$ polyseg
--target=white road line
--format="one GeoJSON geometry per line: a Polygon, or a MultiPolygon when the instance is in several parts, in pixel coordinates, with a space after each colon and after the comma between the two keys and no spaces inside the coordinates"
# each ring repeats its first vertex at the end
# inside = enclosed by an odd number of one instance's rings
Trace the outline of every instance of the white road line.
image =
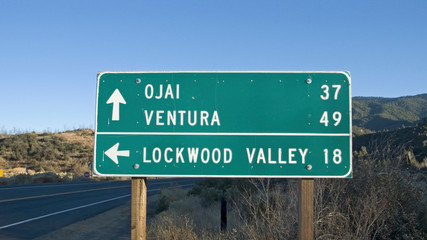
{"type": "Polygon", "coordinates": [[[126,195],[118,197],[105,200],[98,202],[77,207],[60,211],[37,217],[14,223],[8,225],[2,226],[0,226],[0,230],[3,229],[18,225],[36,220],[59,214],[84,208],[99,204],[115,200],[131,196],[131,194],[127,194],[129,195],[126,195]]]}
{"type": "MultiPolygon", "coordinates": [[[[5,190],[16,190],[32,188],[39,188],[58,187],[78,186],[83,185],[98,185],[111,183],[120,182],[122,181],[106,182],[101,181],[99,182],[80,183],[70,184],[50,184],[42,185],[24,186],[20,186],[10,187],[0,188],[0,191],[5,190]]],[[[155,185],[167,183],[173,183],[183,181],[192,181],[188,179],[181,180],[177,179],[178,180],[174,180],[165,182],[155,182],[151,183],[150,181],[150,185],[155,185]]]]}
{"type": "MultiPolygon", "coordinates": [[[[36,220],[63,213],[76,210],[83,208],[88,207],[95,205],[100,204],[107,202],[112,201],[123,198],[131,196],[131,194],[127,194],[122,196],[105,200],[77,207],[60,211],[48,214],[33,218],[22,221],[15,223],[9,224],[4,226],[0,226],[0,230],[3,229],[18,225],[36,220]]],[[[179,187],[186,187],[194,185],[192,184],[185,184],[187,185],[176,186],[179,187]]],[[[152,190],[148,190],[147,193],[150,192],[158,191],[161,189],[150,189],[152,190]]]]}
{"type": "Polygon", "coordinates": [[[41,198],[57,196],[66,195],[70,194],[83,193],[95,191],[108,190],[122,188],[130,188],[130,186],[116,186],[114,187],[98,188],[92,189],[80,190],[69,192],[64,192],[54,193],[42,195],[36,195],[24,197],[7,199],[0,200],[0,203],[15,201],[25,200],[41,198]]]}
{"type": "Polygon", "coordinates": [[[96,185],[105,184],[109,182],[92,182],[90,183],[85,183],[67,184],[55,184],[49,185],[51,184],[41,185],[36,185],[38,184],[31,186],[18,186],[14,187],[0,188],[0,192],[2,190],[15,190],[33,188],[38,188],[57,187],[66,187],[71,186],[90,185],[96,185]]]}

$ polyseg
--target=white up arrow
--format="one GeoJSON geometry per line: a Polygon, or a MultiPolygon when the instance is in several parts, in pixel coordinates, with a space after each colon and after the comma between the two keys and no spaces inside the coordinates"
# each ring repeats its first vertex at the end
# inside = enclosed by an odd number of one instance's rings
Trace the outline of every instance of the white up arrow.
{"type": "Polygon", "coordinates": [[[115,89],[115,90],[106,103],[109,104],[113,103],[112,114],[112,120],[114,121],[118,121],[120,117],[119,116],[119,111],[120,103],[125,104],[126,104],[126,102],[118,89],[115,89]]]}
{"type": "Polygon", "coordinates": [[[120,143],[116,143],[116,144],[106,151],[105,153],[111,160],[117,164],[119,164],[117,156],[129,157],[129,150],[124,150],[120,151],[118,150],[119,144],[120,143]]]}

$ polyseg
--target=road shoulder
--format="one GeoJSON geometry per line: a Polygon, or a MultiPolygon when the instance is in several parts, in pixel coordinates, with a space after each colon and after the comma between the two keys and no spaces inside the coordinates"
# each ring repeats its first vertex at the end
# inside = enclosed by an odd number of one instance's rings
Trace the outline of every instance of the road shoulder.
{"type": "Polygon", "coordinates": [[[119,240],[130,239],[130,232],[131,228],[130,215],[131,214],[130,201],[124,205],[117,207],[93,217],[70,225],[45,235],[36,238],[35,240],[52,240],[61,239],[65,240],[88,239],[102,239],[104,240],[115,239],[119,240]]]}

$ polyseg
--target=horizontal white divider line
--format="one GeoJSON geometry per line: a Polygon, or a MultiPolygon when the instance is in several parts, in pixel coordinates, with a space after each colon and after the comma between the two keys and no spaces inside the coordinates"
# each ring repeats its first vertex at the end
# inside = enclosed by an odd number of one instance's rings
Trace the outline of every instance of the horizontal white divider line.
{"type": "Polygon", "coordinates": [[[18,225],[36,220],[59,214],[88,207],[95,205],[100,204],[111,201],[127,197],[131,196],[131,194],[127,194],[122,196],[109,199],[81,206],[73,208],[60,211],[48,214],[33,218],[18,222],[3,226],[0,226],[0,230],[3,229],[18,225]]]}
{"type": "Polygon", "coordinates": [[[104,135],[192,135],[201,136],[205,135],[212,136],[350,136],[350,133],[236,133],[216,132],[98,132],[95,134],[104,135]]]}

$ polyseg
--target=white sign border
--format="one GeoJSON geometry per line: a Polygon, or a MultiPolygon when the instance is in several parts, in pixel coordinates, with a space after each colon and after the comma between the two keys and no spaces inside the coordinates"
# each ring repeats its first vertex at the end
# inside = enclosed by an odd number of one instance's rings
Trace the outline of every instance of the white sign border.
{"type": "MultiPolygon", "coordinates": [[[[98,177],[166,177],[183,178],[187,177],[202,178],[348,178],[353,173],[352,148],[352,110],[351,77],[349,71],[101,71],[97,73],[96,103],[95,122],[94,145],[93,176],[98,177]],[[96,168],[96,149],[97,135],[110,134],[123,134],[118,132],[111,133],[111,132],[97,132],[98,122],[98,109],[99,87],[99,81],[102,75],[111,73],[116,74],[126,74],[135,73],[139,74],[150,73],[305,73],[309,74],[326,73],[331,73],[344,74],[347,78],[349,82],[349,129],[350,133],[336,134],[323,134],[299,133],[300,136],[350,136],[349,156],[350,164],[349,170],[346,174],[338,176],[323,175],[319,176],[308,175],[281,175],[277,176],[267,175],[175,175],[141,174],[103,174],[98,172],[96,168]]],[[[233,135],[237,134],[260,135],[264,135],[268,136],[279,134],[278,136],[299,136],[297,135],[292,135],[297,133],[218,133],[220,134],[212,133],[204,133],[202,134],[213,135],[233,135]]],[[[173,135],[174,133],[167,132],[154,132],[152,133],[125,133],[125,134],[146,135],[173,135]]],[[[201,135],[202,133],[176,133],[174,134],[177,135],[183,134],[194,135],[201,135]]]]}

